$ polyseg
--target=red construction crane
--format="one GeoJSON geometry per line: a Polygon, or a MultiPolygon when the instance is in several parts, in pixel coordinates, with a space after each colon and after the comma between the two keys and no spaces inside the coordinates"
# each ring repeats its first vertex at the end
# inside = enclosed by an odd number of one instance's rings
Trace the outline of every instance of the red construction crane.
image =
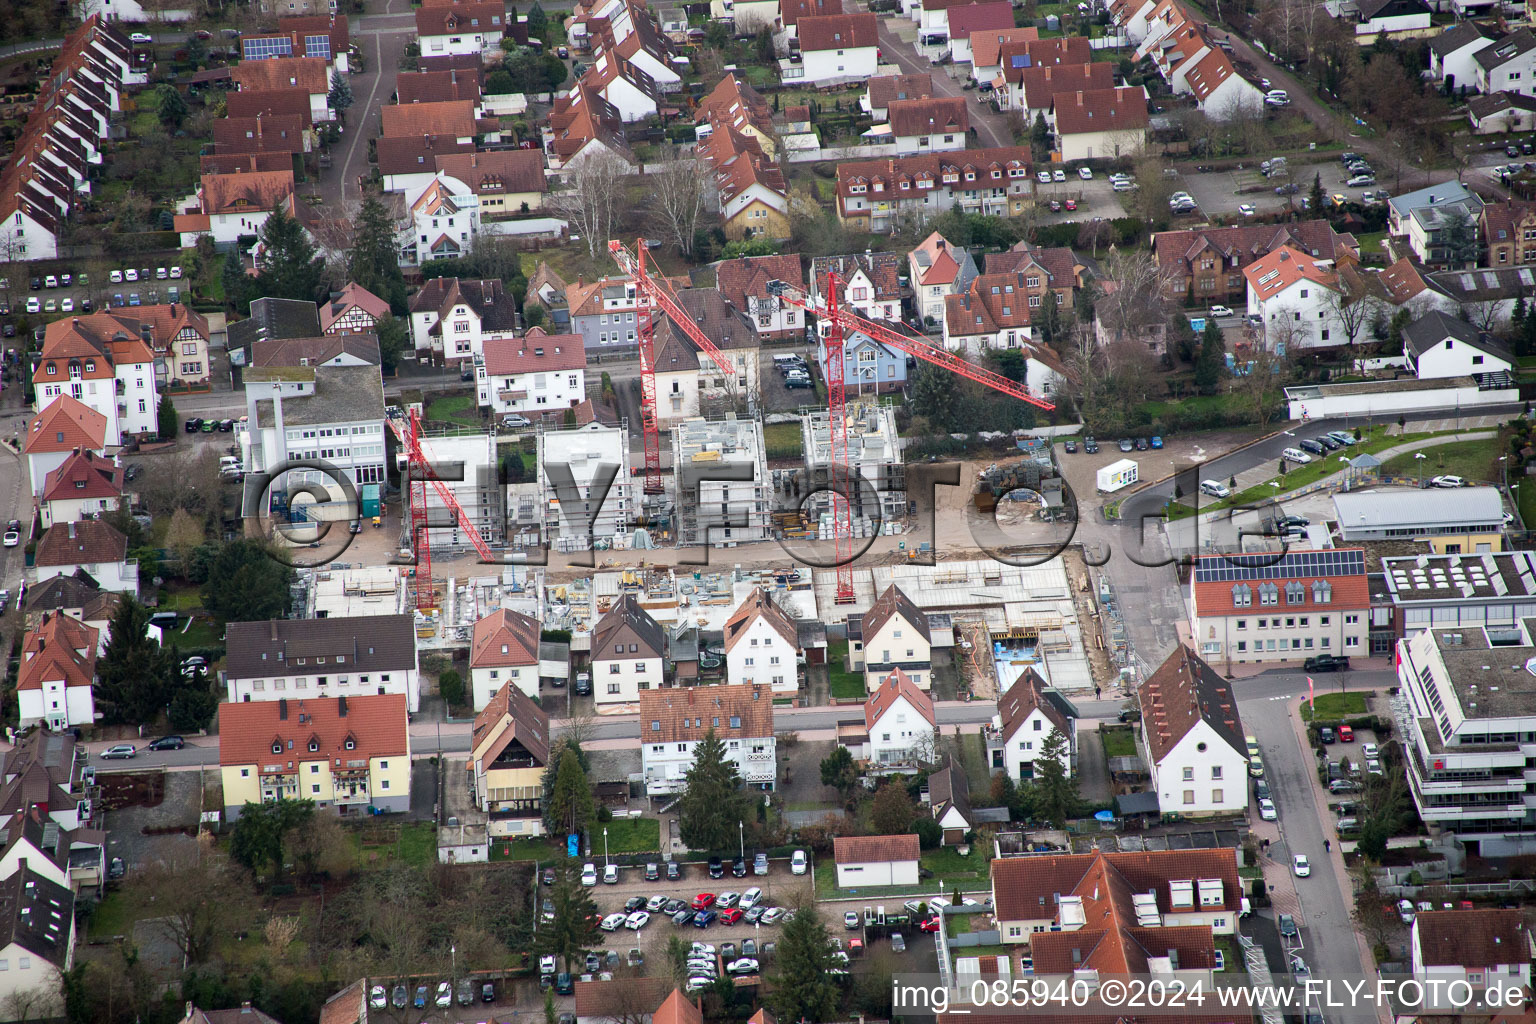
{"type": "Polygon", "coordinates": [[[851,557],[851,510],[845,497],[847,485],[847,430],[845,404],[843,342],[847,332],[858,331],[880,343],[1048,411],[1055,406],[1029,391],[1024,385],[972,363],[921,338],[898,332],[888,324],[871,320],[839,304],[841,277],[829,272],[822,297],[816,300],[781,281],[768,282],[767,291],[829,323],[825,372],[828,388],[829,429],[833,506],[834,543],[838,566],[836,603],[850,603],[854,598],[851,557]]]}
{"type": "Polygon", "coordinates": [[[654,314],[657,309],[666,315],[718,368],[732,388],[737,374],[734,364],[695,323],[691,315],[684,310],[664,278],[652,276],[647,269],[643,242],[632,254],[619,240],[609,240],[610,254],[623,272],[635,281],[637,296],[637,334],[641,368],[641,412],[645,450],[645,494],[662,493],[659,440],[657,422],[654,353],[654,314]]]}
{"type": "Polygon", "coordinates": [[[411,535],[416,554],[415,583],[416,608],[422,610],[436,606],[431,565],[431,548],[427,517],[427,483],[431,483],[443,503],[453,515],[460,528],[470,539],[483,561],[496,562],[497,558],[456,499],[451,489],[438,476],[422,448],[420,420],[417,410],[411,409],[409,416],[408,430],[395,416],[386,419],[408,457],[407,474],[411,524],[411,535]]]}

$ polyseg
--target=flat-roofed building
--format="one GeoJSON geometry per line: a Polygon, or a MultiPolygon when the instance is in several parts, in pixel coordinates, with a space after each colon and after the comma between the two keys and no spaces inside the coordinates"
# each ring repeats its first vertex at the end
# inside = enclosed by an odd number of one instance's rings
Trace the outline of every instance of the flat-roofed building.
{"type": "Polygon", "coordinates": [[[1521,619],[1536,616],[1536,554],[1527,550],[1501,553],[1435,555],[1425,554],[1382,558],[1381,563],[1386,595],[1392,605],[1399,636],[1409,636],[1429,628],[1473,628],[1485,625],[1511,626],[1521,619]]]}
{"type": "Polygon", "coordinates": [[[1333,500],[1339,538],[1348,543],[1390,540],[1426,540],[1438,554],[1499,552],[1502,548],[1505,509],[1498,488],[1490,487],[1432,488],[1412,493],[1393,490],[1342,492],[1335,494],[1333,500]]]}

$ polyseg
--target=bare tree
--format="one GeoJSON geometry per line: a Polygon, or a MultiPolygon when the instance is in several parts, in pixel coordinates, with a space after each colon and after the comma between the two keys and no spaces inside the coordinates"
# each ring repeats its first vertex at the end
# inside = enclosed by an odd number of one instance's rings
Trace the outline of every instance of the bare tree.
{"type": "Polygon", "coordinates": [[[189,964],[201,963],[212,955],[220,938],[238,921],[246,919],[250,898],[245,884],[223,857],[208,850],[169,862],[151,865],[139,873],[132,889],[157,927],[175,944],[189,964]]]}
{"type": "Polygon", "coordinates": [[[1168,277],[1159,266],[1155,253],[1148,249],[1112,247],[1103,264],[1107,280],[1103,293],[1094,305],[1095,316],[1104,326],[1106,334],[1113,339],[1138,336],[1144,327],[1166,321],[1168,302],[1168,277]]]}
{"type": "Polygon", "coordinates": [[[1503,302],[1497,299],[1467,301],[1461,304],[1461,314],[1466,321],[1484,332],[1495,332],[1507,319],[1503,302]]]}
{"type": "Polygon", "coordinates": [[[29,1022],[46,1020],[60,1016],[62,1012],[62,997],[58,991],[45,988],[17,988],[6,995],[0,1008],[5,1020],[17,1024],[29,1024],[29,1022]]]}
{"type": "Polygon", "coordinates": [[[605,246],[619,217],[625,181],[631,175],[631,166],[620,157],[607,150],[600,150],[585,158],[565,175],[565,188],[553,196],[551,205],[559,214],[567,218],[584,238],[591,258],[596,260],[600,247],[605,246]]]}
{"type": "Polygon", "coordinates": [[[1352,350],[1360,334],[1378,315],[1380,304],[1375,297],[1364,293],[1352,295],[1341,277],[1339,290],[1329,289],[1325,304],[1327,312],[1335,319],[1344,333],[1348,346],[1352,350]]]}
{"type": "Polygon", "coordinates": [[[1262,427],[1272,419],[1284,386],[1288,380],[1296,351],[1303,346],[1306,339],[1292,317],[1282,314],[1275,317],[1264,338],[1242,348],[1234,356],[1235,371],[1231,388],[1250,403],[1252,419],[1262,427]]]}
{"type": "Polygon", "coordinates": [[[719,208],[719,199],[713,171],[698,156],[673,146],[658,166],[646,174],[645,181],[650,186],[654,200],[651,218],[659,230],[677,244],[684,256],[692,256],[694,238],[702,216],[708,211],[719,208]]]}

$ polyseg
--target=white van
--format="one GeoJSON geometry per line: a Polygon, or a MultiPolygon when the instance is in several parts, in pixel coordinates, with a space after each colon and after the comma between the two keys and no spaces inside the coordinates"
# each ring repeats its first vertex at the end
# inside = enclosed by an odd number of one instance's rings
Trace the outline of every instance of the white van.
{"type": "Polygon", "coordinates": [[[1281,452],[1283,458],[1290,461],[1298,463],[1310,463],[1312,460],[1312,456],[1298,448],[1288,447],[1281,452]]]}
{"type": "Polygon", "coordinates": [[[1199,489],[1202,493],[1215,498],[1225,498],[1230,496],[1231,492],[1227,486],[1215,480],[1204,480],[1199,484],[1199,489]]]}

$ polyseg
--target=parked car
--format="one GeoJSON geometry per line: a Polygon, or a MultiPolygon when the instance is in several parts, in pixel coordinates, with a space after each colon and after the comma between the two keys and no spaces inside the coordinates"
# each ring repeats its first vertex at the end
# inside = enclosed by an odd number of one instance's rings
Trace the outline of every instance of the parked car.
{"type": "Polygon", "coordinates": [[[185,742],[184,738],[178,735],[168,735],[155,740],[149,744],[147,749],[156,751],[165,750],[180,750],[185,746],[185,742]]]}
{"type": "Polygon", "coordinates": [[[1348,656],[1324,655],[1317,655],[1304,660],[1303,666],[1305,671],[1314,672],[1327,672],[1348,670],[1349,666],[1349,660],[1348,656]]]}
{"type": "MultiPolygon", "coordinates": [[[[769,861],[765,852],[759,852],[754,856],[753,867],[753,874],[756,876],[766,876],[769,872],[769,861]]],[[[758,890],[749,890],[750,893],[758,890]]]]}
{"type": "Polygon", "coordinates": [[[1267,798],[1259,800],[1259,813],[1262,820],[1269,821],[1273,821],[1277,820],[1278,816],[1275,805],[1272,800],[1267,798]]]}
{"type": "Polygon", "coordinates": [[[131,759],[136,756],[137,748],[132,744],[119,744],[108,748],[99,755],[103,759],[131,759]]]}
{"type": "Polygon", "coordinates": [[[1298,448],[1294,447],[1287,447],[1281,451],[1282,458],[1293,462],[1305,464],[1312,462],[1312,456],[1298,448]]]}
{"type": "Polygon", "coordinates": [[[584,886],[595,886],[597,883],[597,873],[594,863],[585,863],[582,868],[581,877],[581,884],[584,886]]]}
{"type": "Polygon", "coordinates": [[[1213,318],[1229,318],[1235,315],[1232,309],[1224,305],[1214,305],[1209,308],[1209,316],[1213,318]]]}
{"type": "Polygon", "coordinates": [[[1336,736],[1332,727],[1326,726],[1321,726],[1318,731],[1319,741],[1325,745],[1333,745],[1336,741],[1336,736]]]}
{"type": "Polygon", "coordinates": [[[804,850],[797,849],[793,853],[791,859],[791,871],[793,875],[803,875],[807,872],[808,862],[807,857],[804,850]]]}
{"type": "Polygon", "coordinates": [[[1092,169],[1086,166],[1078,167],[1078,176],[1083,180],[1093,180],[1093,174],[1092,169]]]}
{"type": "Polygon", "coordinates": [[[1442,475],[1434,477],[1431,481],[1431,486],[1439,488],[1459,488],[1465,486],[1465,480],[1459,476],[1453,475],[1442,475]]]}
{"type": "Polygon", "coordinates": [[[406,1007],[408,1000],[408,992],[406,986],[401,984],[394,987],[392,995],[392,1003],[395,1008],[402,1009],[406,1007]]]}
{"type": "Polygon", "coordinates": [[[717,856],[709,857],[708,864],[708,873],[710,878],[715,879],[723,878],[724,871],[722,859],[717,856]]]}
{"type": "Polygon", "coordinates": [[[1302,439],[1297,442],[1297,447],[1311,454],[1318,455],[1326,454],[1327,449],[1313,440],[1307,439],[1302,439]]]}

